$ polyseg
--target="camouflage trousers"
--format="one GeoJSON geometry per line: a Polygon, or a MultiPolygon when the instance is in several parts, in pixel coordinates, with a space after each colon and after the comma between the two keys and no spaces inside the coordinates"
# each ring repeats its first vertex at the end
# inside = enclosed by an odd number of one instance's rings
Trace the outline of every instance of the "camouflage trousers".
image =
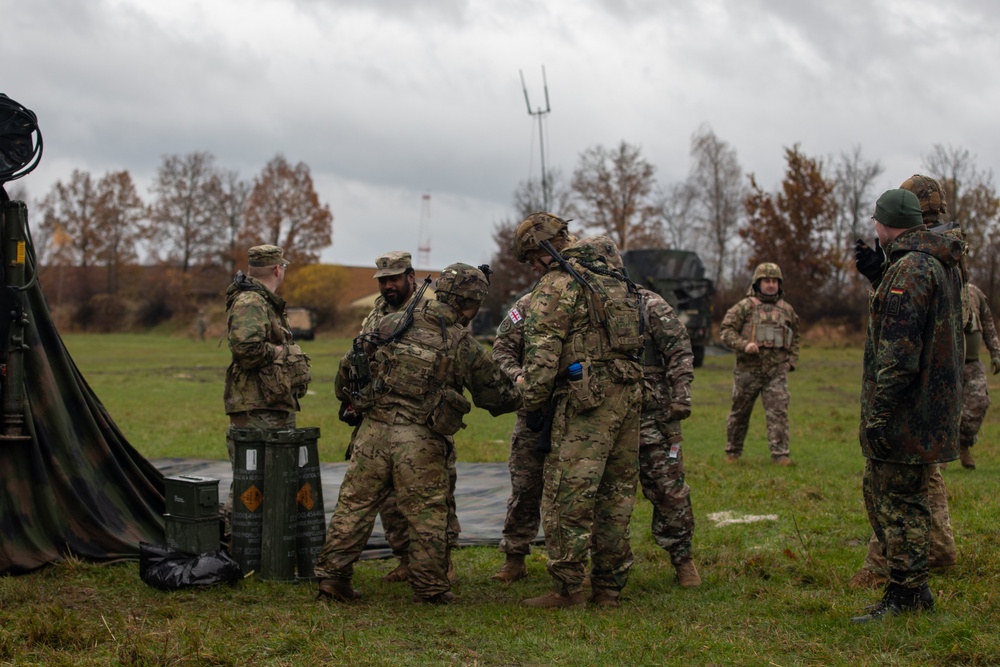
{"type": "Polygon", "coordinates": [[[499,549],[506,554],[530,554],[531,543],[537,538],[541,521],[541,503],[543,484],[543,472],[546,456],[535,449],[540,435],[527,428],[525,416],[519,411],[511,437],[508,464],[511,481],[511,493],[507,502],[507,509],[499,549]]]}
{"type": "Polygon", "coordinates": [[[741,456],[749,425],[751,414],[758,395],[761,399],[765,413],[768,442],[772,459],[789,455],[789,434],[788,409],[790,398],[787,385],[787,371],[783,366],[767,372],[735,369],[732,399],[732,408],[727,420],[727,443],[725,449],[726,453],[736,456],[741,456]]]}
{"type": "MultiPolygon", "coordinates": [[[[639,478],[644,496],[652,503],[653,511],[651,531],[655,542],[668,553],[674,566],[691,559],[692,541],[695,522],[690,497],[690,488],[685,479],[679,428],[675,437],[667,436],[655,422],[646,420],[644,415],[640,432],[639,465],[639,478]]],[[[679,426],[679,422],[671,422],[679,426]]]]}
{"type": "Polygon", "coordinates": [[[984,364],[978,360],[964,363],[963,378],[962,407],[959,441],[962,447],[971,447],[977,442],[979,432],[990,404],[986,371],[984,364]]]}
{"type": "MultiPolygon", "coordinates": [[[[945,570],[955,565],[957,558],[956,548],[950,521],[947,493],[939,465],[932,465],[928,479],[928,495],[930,510],[930,521],[928,555],[928,565],[931,570],[945,570]]],[[[888,577],[888,568],[882,544],[877,535],[873,533],[868,544],[868,548],[862,569],[878,575],[888,577]]]]}
{"type": "MultiPolygon", "coordinates": [[[[245,412],[238,412],[230,415],[230,425],[226,433],[226,441],[229,460],[233,467],[234,479],[235,477],[235,443],[232,437],[233,429],[251,428],[270,429],[296,429],[296,413],[274,410],[254,410],[245,412]]],[[[222,511],[225,524],[225,535],[231,535],[233,499],[233,483],[231,482],[222,511]]]]}
{"type": "MultiPolygon", "coordinates": [[[[405,517],[398,507],[394,491],[388,496],[379,509],[379,516],[384,530],[385,536],[394,556],[404,562],[408,561],[408,555],[410,542],[409,525],[405,517]]],[[[448,455],[446,461],[448,467],[449,481],[448,508],[448,541],[449,547],[453,548],[457,546],[461,528],[457,515],[454,493],[457,482],[456,459],[456,452],[453,443],[449,437],[448,455]]]]}
{"type": "Polygon", "coordinates": [[[604,384],[605,399],[599,407],[577,414],[565,394],[557,401],[552,433],[552,448],[545,461],[542,513],[549,572],[557,593],[570,594],[581,591],[589,551],[591,562],[590,578],[594,589],[621,590],[626,584],[633,559],[630,543],[629,523],[634,504],[638,474],[639,415],[641,404],[641,388],[639,384],[625,385],[610,383],[604,384]]]}
{"type": "Polygon", "coordinates": [[[447,576],[449,475],[447,461],[448,441],[420,424],[391,424],[367,418],[359,429],[323,547],[317,559],[314,573],[317,578],[352,578],[354,566],[370,537],[378,511],[390,493],[395,492],[398,508],[409,525],[409,558],[410,584],[419,597],[430,597],[449,590],[450,586],[447,576]]]}
{"type": "Polygon", "coordinates": [[[931,512],[928,488],[932,465],[914,465],[891,463],[867,459],[863,481],[863,493],[869,520],[879,540],[885,549],[886,564],[890,582],[910,588],[919,588],[929,580],[929,536],[931,524],[931,512]]]}

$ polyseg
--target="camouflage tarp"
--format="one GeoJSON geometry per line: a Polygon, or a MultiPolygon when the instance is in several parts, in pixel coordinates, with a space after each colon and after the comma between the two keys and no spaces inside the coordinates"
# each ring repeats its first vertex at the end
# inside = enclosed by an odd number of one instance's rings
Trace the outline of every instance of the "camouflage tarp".
{"type": "Polygon", "coordinates": [[[29,323],[25,328],[24,371],[28,410],[26,429],[32,437],[30,441],[0,441],[0,573],[24,573],[71,554],[90,562],[139,557],[139,542],[163,543],[163,476],[128,443],[70,358],[52,321],[37,282],[22,293],[29,323]]]}

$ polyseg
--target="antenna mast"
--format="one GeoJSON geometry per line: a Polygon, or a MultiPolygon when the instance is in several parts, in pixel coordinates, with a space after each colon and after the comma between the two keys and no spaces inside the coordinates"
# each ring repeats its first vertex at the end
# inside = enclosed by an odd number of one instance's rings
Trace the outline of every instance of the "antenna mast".
{"type": "Polygon", "coordinates": [[[550,197],[548,179],[545,162],[545,147],[543,133],[543,119],[551,111],[544,65],[542,66],[543,84],[546,106],[543,112],[540,106],[534,112],[532,110],[528,94],[523,75],[523,71],[519,70],[523,90],[526,104],[529,115],[537,118],[538,122],[539,136],[539,141],[541,156],[541,179],[542,187],[543,209],[549,211],[550,197]]]}
{"type": "Polygon", "coordinates": [[[426,269],[430,268],[430,256],[431,246],[429,228],[431,211],[430,204],[431,198],[430,194],[423,194],[421,205],[419,227],[418,249],[417,264],[415,268],[426,269]]]}

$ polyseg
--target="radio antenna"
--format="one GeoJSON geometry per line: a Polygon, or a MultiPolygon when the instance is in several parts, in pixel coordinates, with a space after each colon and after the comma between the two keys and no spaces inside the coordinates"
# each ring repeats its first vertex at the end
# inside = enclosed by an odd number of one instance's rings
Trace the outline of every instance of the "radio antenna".
{"type": "Polygon", "coordinates": [[[533,111],[530,102],[526,85],[524,80],[523,71],[519,70],[523,90],[528,113],[531,116],[537,118],[538,122],[540,151],[541,155],[541,176],[543,207],[544,211],[548,211],[550,206],[550,200],[549,185],[545,162],[545,146],[543,132],[543,119],[551,112],[544,65],[542,67],[543,85],[545,100],[545,110],[540,107],[533,111]]]}

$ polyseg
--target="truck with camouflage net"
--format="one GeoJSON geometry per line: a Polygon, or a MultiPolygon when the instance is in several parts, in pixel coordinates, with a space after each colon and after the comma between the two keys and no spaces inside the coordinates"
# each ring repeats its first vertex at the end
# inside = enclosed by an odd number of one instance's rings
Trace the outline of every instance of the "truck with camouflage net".
{"type": "Polygon", "coordinates": [[[631,279],[659,294],[671,305],[688,331],[691,341],[695,368],[703,364],[706,346],[711,343],[713,281],[705,277],[705,268],[700,258],[695,252],[675,249],[639,249],[622,252],[622,259],[631,279]]]}

